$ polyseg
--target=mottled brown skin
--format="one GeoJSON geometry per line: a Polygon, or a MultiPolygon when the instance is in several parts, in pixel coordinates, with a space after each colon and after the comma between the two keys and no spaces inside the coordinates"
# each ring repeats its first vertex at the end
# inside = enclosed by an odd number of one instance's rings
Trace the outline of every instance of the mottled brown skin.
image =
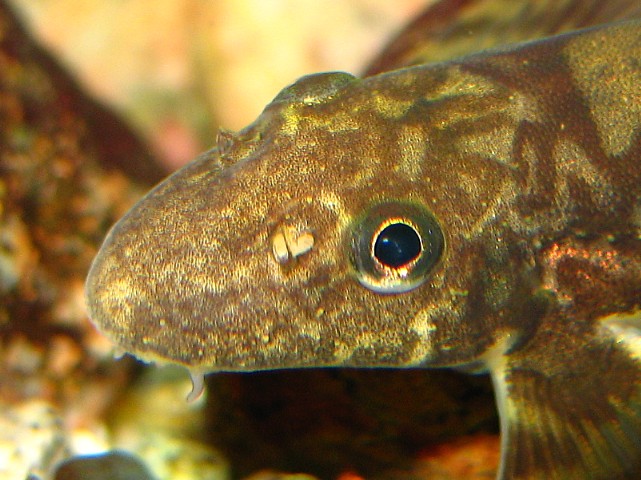
{"type": "Polygon", "coordinates": [[[94,263],[86,284],[91,319],[121,348],[145,360],[183,364],[197,372],[319,366],[453,366],[486,368],[493,375],[502,428],[502,460],[498,478],[636,478],[641,472],[641,202],[641,21],[632,20],[481,54],[446,63],[403,69],[359,80],[345,74],[323,74],[307,77],[280,93],[254,124],[235,134],[222,134],[218,146],[160,184],[115,226],[94,263]],[[377,293],[360,282],[353,236],[365,213],[388,201],[423,207],[438,221],[445,240],[445,250],[422,284],[403,293],[377,293]],[[284,228],[296,235],[312,232],[313,248],[285,261],[278,262],[271,245],[284,228]]]}

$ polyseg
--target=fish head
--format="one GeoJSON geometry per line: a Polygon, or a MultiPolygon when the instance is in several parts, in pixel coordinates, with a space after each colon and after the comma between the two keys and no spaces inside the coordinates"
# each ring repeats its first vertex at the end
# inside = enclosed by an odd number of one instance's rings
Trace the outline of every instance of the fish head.
{"type": "Polygon", "coordinates": [[[477,361],[499,337],[519,335],[540,310],[531,303],[535,269],[528,261],[527,248],[510,210],[519,193],[520,168],[511,159],[510,143],[519,123],[518,100],[505,89],[450,65],[428,69],[419,67],[362,80],[341,72],[307,76],[282,91],[252,125],[236,133],[220,132],[217,146],[168,178],[149,193],[112,228],[89,273],[86,289],[91,320],[122,349],[144,360],[180,364],[202,372],[342,365],[377,366],[458,365],[477,361]]]}

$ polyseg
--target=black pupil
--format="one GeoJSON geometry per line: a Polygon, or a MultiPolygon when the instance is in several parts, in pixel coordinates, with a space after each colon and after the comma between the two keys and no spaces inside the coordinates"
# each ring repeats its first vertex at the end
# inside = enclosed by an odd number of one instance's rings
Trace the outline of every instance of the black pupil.
{"type": "Polygon", "coordinates": [[[374,254],[377,260],[388,267],[397,268],[405,265],[420,255],[421,251],[421,242],[419,236],[415,230],[407,224],[401,223],[396,223],[388,226],[382,230],[375,241],[374,250],[374,254]]]}

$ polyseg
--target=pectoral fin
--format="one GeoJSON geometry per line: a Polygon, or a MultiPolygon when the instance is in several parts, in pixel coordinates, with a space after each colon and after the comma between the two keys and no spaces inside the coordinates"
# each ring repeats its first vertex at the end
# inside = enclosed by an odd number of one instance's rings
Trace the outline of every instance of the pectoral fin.
{"type": "Polygon", "coordinates": [[[612,315],[594,322],[582,331],[580,323],[571,318],[557,317],[555,331],[543,328],[523,347],[489,361],[501,419],[502,453],[498,479],[641,479],[641,312],[624,315],[612,315]],[[558,324],[565,330],[560,333],[558,324]]]}

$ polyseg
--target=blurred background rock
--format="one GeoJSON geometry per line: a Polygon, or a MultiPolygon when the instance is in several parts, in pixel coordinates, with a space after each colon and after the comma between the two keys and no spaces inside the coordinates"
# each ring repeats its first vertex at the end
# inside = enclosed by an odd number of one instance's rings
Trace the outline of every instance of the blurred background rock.
{"type": "Polygon", "coordinates": [[[392,35],[429,2],[424,0],[243,0],[11,0],[36,36],[73,72],[89,92],[121,112],[153,147],[157,155],[173,170],[213,144],[217,127],[221,125],[229,129],[240,129],[255,119],[265,105],[286,85],[303,75],[317,71],[340,70],[358,73],[392,35]]]}

